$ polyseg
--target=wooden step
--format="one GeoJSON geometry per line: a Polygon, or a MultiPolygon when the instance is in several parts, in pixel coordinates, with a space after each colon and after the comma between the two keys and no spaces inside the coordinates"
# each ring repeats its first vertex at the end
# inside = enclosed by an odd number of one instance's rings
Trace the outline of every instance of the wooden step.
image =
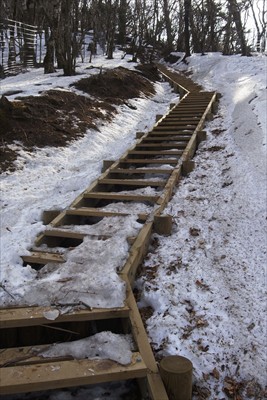
{"type": "Polygon", "coordinates": [[[186,142],[182,142],[178,143],[170,143],[172,144],[164,143],[143,143],[137,144],[135,148],[140,149],[145,149],[149,148],[154,149],[159,149],[160,153],[161,154],[162,154],[161,151],[163,149],[178,149],[178,148],[182,149],[186,147],[186,142]]]}
{"type": "Polygon", "coordinates": [[[168,150],[150,151],[132,150],[127,154],[134,155],[153,155],[157,156],[164,155],[180,155],[184,152],[181,150],[168,150]]]}
{"type": "Polygon", "coordinates": [[[189,124],[191,125],[177,126],[168,126],[170,125],[162,126],[156,126],[154,129],[155,132],[161,132],[161,133],[166,131],[167,132],[175,132],[175,134],[178,130],[193,131],[196,129],[196,125],[189,124]]]}
{"type": "Polygon", "coordinates": [[[164,140],[169,140],[169,136],[171,139],[172,137],[175,138],[180,137],[178,136],[188,139],[190,139],[192,135],[192,130],[195,130],[193,129],[187,129],[175,131],[169,131],[171,132],[165,131],[166,130],[160,131],[158,128],[155,132],[155,130],[151,131],[147,137],[148,138],[164,137],[166,139],[164,140]]]}
{"type": "MultiPolygon", "coordinates": [[[[129,314],[129,308],[127,305],[120,308],[100,308],[96,309],[92,308],[82,309],[78,311],[74,311],[69,313],[62,313],[53,321],[47,319],[45,315],[51,311],[59,310],[59,312],[64,305],[58,305],[53,306],[20,307],[0,309],[0,329],[23,327],[57,323],[62,322],[68,322],[89,321],[120,318],[127,318],[129,314]]],[[[78,306],[83,307],[83,304],[73,304],[70,306],[78,306]]]]}
{"type": "Polygon", "coordinates": [[[166,181],[160,180],[154,181],[150,180],[146,180],[122,179],[109,179],[105,178],[107,179],[99,179],[99,183],[102,184],[114,185],[129,186],[138,186],[143,187],[147,186],[154,187],[163,187],[166,185],[166,181]]]}
{"type": "Polygon", "coordinates": [[[176,130],[187,129],[188,125],[190,127],[196,127],[200,121],[190,122],[189,121],[184,123],[179,124],[170,122],[171,123],[164,123],[159,125],[154,128],[154,130],[159,130],[159,128],[164,130],[166,129],[167,131],[169,127],[171,131],[172,130],[176,130]]]}
{"type": "Polygon", "coordinates": [[[102,192],[87,192],[89,193],[84,193],[84,197],[86,198],[97,199],[103,199],[121,201],[126,201],[145,202],[149,201],[147,202],[155,203],[159,200],[159,196],[136,195],[130,194],[110,193],[102,192]]]}
{"type": "Polygon", "coordinates": [[[32,365],[13,366],[9,367],[1,368],[0,379],[0,392],[2,395],[28,392],[71,387],[115,381],[146,377],[147,373],[147,369],[141,357],[140,353],[133,353],[132,362],[128,365],[121,365],[114,361],[108,360],[96,360],[82,359],[63,361],[55,361],[43,363],[36,363],[32,365]]]}
{"type": "Polygon", "coordinates": [[[178,136],[174,135],[169,135],[168,137],[164,136],[159,136],[158,134],[154,136],[150,135],[147,137],[143,139],[141,143],[144,144],[147,142],[165,142],[167,143],[172,142],[180,144],[186,144],[190,139],[191,135],[178,136]]]}
{"type": "Polygon", "coordinates": [[[159,125],[169,124],[178,125],[182,123],[185,124],[190,124],[200,120],[200,118],[195,116],[189,117],[185,117],[169,116],[165,117],[159,125]]]}
{"type": "Polygon", "coordinates": [[[166,165],[170,164],[172,165],[176,165],[178,161],[177,158],[172,158],[154,159],[137,159],[125,158],[120,161],[120,164],[124,163],[127,164],[133,164],[131,165],[138,164],[161,164],[166,165]]]}
{"type": "Polygon", "coordinates": [[[172,168],[168,169],[152,168],[143,168],[131,169],[115,168],[117,169],[112,169],[111,172],[113,174],[130,174],[128,175],[137,174],[165,174],[170,175],[172,172],[172,168]]]}
{"type": "Polygon", "coordinates": [[[32,251],[31,254],[27,255],[21,257],[25,263],[45,264],[50,263],[64,263],[65,261],[64,257],[62,254],[46,252],[38,251],[32,251]]]}
{"type": "Polygon", "coordinates": [[[55,229],[51,230],[47,230],[43,232],[43,235],[49,237],[58,237],[62,238],[79,239],[83,240],[85,236],[89,237],[93,239],[100,240],[106,240],[110,238],[112,236],[108,235],[100,235],[88,234],[70,231],[68,230],[60,230],[55,229]]]}
{"type": "Polygon", "coordinates": [[[46,230],[38,236],[35,242],[35,246],[40,246],[45,243],[49,248],[61,247],[70,248],[78,246],[82,243],[84,237],[88,237],[94,240],[107,240],[112,236],[104,235],[98,235],[75,232],[67,230],[52,229],[50,230],[46,230]]]}
{"type": "MultiPolygon", "coordinates": [[[[78,208],[74,209],[66,210],[66,215],[82,216],[89,217],[104,217],[102,218],[110,217],[114,217],[127,216],[132,215],[128,213],[116,212],[111,212],[98,209],[91,207],[84,207],[82,208],[78,208]]],[[[138,219],[146,221],[148,215],[143,213],[139,214],[138,215],[138,219]]]]}

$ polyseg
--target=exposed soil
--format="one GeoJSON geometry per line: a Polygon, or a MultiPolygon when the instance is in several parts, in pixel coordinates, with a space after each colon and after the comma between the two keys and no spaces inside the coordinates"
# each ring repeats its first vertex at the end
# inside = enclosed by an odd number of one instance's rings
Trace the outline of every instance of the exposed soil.
{"type": "Polygon", "coordinates": [[[9,101],[4,95],[0,100],[0,172],[15,170],[14,162],[17,157],[17,149],[12,145],[16,144],[28,151],[48,146],[61,147],[83,136],[88,128],[97,129],[98,120],[110,121],[116,113],[116,105],[125,104],[131,107],[127,100],[145,95],[150,96],[155,93],[152,81],[160,79],[156,67],[148,65],[140,67],[140,71],[131,71],[121,67],[82,79],[73,85],[78,89],[94,97],[94,99],[74,93],[71,89],[61,90],[51,90],[44,92],[39,96],[17,97],[15,101],[9,101]]]}

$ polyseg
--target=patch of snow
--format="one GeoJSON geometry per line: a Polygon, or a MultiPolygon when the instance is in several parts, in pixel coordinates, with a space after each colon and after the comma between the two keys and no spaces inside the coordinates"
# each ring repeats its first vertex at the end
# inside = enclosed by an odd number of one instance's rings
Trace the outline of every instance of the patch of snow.
{"type": "Polygon", "coordinates": [[[61,343],[57,343],[53,345],[47,350],[40,354],[41,356],[46,358],[57,357],[71,356],[76,359],[82,359],[86,358],[91,359],[109,359],[123,365],[130,364],[132,359],[132,353],[131,349],[133,345],[132,340],[130,335],[120,335],[105,331],[103,331],[87,338],[71,342],[61,343]]]}

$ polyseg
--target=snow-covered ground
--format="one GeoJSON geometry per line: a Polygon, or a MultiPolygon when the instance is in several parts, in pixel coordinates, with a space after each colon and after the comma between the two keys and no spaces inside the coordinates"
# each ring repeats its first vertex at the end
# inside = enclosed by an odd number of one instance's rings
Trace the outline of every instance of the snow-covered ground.
{"type": "MultiPolygon", "coordinates": [[[[112,235],[111,239],[95,241],[87,237],[80,246],[68,254],[68,262],[63,267],[48,266],[39,274],[29,266],[24,267],[20,256],[28,254],[33,245],[37,234],[46,229],[41,219],[42,211],[52,209],[65,208],[101,174],[103,160],[117,160],[135,141],[137,131],[148,131],[154,125],[157,113],[164,114],[169,108],[170,101],[178,101],[177,95],[171,89],[167,83],[155,83],[156,95],[150,98],[144,97],[130,100],[131,108],[125,105],[118,107],[119,112],[111,123],[98,122],[99,131],[91,130],[81,139],[64,148],[47,148],[39,149],[33,154],[21,149],[19,159],[15,162],[19,168],[13,173],[5,173],[1,175],[1,202],[2,206],[1,223],[1,281],[0,300],[2,304],[49,304],[53,302],[76,303],[82,300],[92,307],[123,307],[125,296],[125,285],[115,272],[123,267],[129,247],[126,238],[135,235],[140,226],[133,217],[121,221],[117,218],[100,221],[93,229],[94,233],[112,235]],[[93,256],[84,258],[86,265],[80,265],[80,269],[72,267],[82,255],[89,253],[93,256]],[[80,285],[81,292],[94,294],[81,295],[72,290],[75,280],[75,288],[80,285]],[[62,279],[67,280],[59,295],[62,279]],[[119,228],[116,233],[112,228],[113,224],[119,228]],[[103,282],[103,276],[107,276],[108,282],[103,282]],[[47,269],[53,270],[52,274],[47,274],[47,269]],[[94,246],[95,253],[89,251],[94,246]],[[90,265],[90,274],[86,273],[90,265]]],[[[42,68],[1,81],[1,93],[9,92],[13,88],[23,90],[20,96],[36,95],[44,89],[58,88],[76,91],[69,83],[81,78],[81,74],[74,77],[63,77],[61,72],[44,76],[42,68]]],[[[96,57],[93,62],[94,69],[85,69],[88,65],[82,66],[78,72],[88,74],[99,73],[99,69],[104,63],[104,68],[113,68],[119,65],[133,68],[133,64],[121,59],[121,52],[117,52],[115,60],[109,61],[102,57],[96,57]]],[[[92,227],[80,227],[80,233],[92,233],[92,227]]],[[[147,210],[135,209],[135,214],[147,210]]],[[[121,211],[123,205],[115,204],[121,211]]],[[[105,208],[111,211],[111,204],[105,208]]],[[[15,144],[18,149],[20,144],[15,144]]]]}
{"type": "MultiPolygon", "coordinates": [[[[209,90],[215,90],[222,94],[218,114],[206,127],[208,139],[200,147],[195,158],[196,168],[190,175],[182,180],[166,210],[174,219],[173,234],[169,237],[157,237],[157,247],[152,249],[145,263],[148,274],[153,272],[153,280],[145,283],[142,277],[137,284],[142,291],[140,306],[152,306],[154,310],[152,317],[147,321],[149,334],[155,348],[163,355],[178,354],[188,357],[193,363],[196,384],[201,388],[195,398],[199,398],[201,390],[210,399],[224,399],[223,387],[227,387],[227,376],[237,381],[254,380],[264,386],[266,382],[266,269],[267,254],[266,206],[267,202],[266,158],[266,57],[260,56],[245,58],[237,56],[224,57],[214,53],[203,56],[195,55],[191,57],[188,68],[178,63],[174,68],[192,71],[192,78],[209,90]]],[[[255,390],[252,398],[246,390],[243,398],[262,399],[256,384],[249,383],[248,387],[254,386],[255,390]]]]}
{"type": "MultiPolygon", "coordinates": [[[[196,168],[189,176],[183,179],[166,211],[174,217],[173,234],[169,237],[156,237],[157,246],[153,247],[144,264],[145,270],[153,272],[153,279],[146,283],[141,277],[136,284],[142,292],[140,306],[152,306],[154,310],[152,317],[147,321],[149,334],[154,347],[162,355],[179,354],[187,357],[194,363],[194,376],[199,392],[193,398],[221,399],[228,397],[222,390],[225,384],[230,388],[233,381],[223,382],[227,376],[239,381],[254,380],[264,386],[266,377],[266,296],[266,56],[258,56],[247,58],[238,56],[224,57],[219,54],[209,54],[205,56],[193,55],[188,66],[180,64],[173,68],[192,70],[192,77],[209,90],[216,90],[222,94],[218,113],[214,120],[206,125],[207,140],[200,148],[195,159],[196,168]]],[[[32,245],[37,234],[45,228],[41,221],[41,214],[44,209],[68,206],[100,173],[103,159],[117,159],[135,140],[135,131],[148,131],[155,121],[156,114],[162,114],[167,111],[170,102],[178,100],[167,84],[156,84],[157,94],[151,99],[142,98],[130,101],[136,106],[135,110],[122,106],[112,123],[100,126],[100,133],[90,130],[85,137],[65,148],[59,149],[46,148],[31,154],[21,150],[16,172],[1,174],[1,302],[10,293],[21,290],[35,279],[35,271],[23,266],[19,255],[25,254],[32,245]]],[[[42,70],[35,70],[25,74],[8,78],[0,82],[0,94],[9,90],[21,88],[27,96],[43,89],[69,85],[73,78],[63,78],[56,74],[48,76],[42,74],[42,70]]],[[[97,389],[99,393],[84,391],[51,395],[50,400],[58,399],[63,400],[90,398],[112,399],[97,389]]],[[[92,62],[95,67],[131,66],[117,54],[112,62],[99,57],[92,62]]],[[[261,399],[258,386],[253,383],[254,395],[241,398],[261,399]]]]}

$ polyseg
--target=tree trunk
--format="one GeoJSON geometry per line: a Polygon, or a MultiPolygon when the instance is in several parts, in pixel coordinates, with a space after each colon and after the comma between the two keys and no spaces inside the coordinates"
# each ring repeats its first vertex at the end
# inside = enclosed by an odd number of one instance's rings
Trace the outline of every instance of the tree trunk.
{"type": "Polygon", "coordinates": [[[240,41],[241,51],[242,56],[246,56],[250,55],[249,49],[246,42],[244,31],[242,24],[240,11],[236,0],[228,0],[229,5],[229,9],[233,17],[236,28],[236,30],[238,37],[240,41]]]}
{"type": "Polygon", "coordinates": [[[184,0],[184,35],[185,53],[185,57],[187,57],[191,56],[190,47],[190,31],[189,26],[190,20],[191,4],[191,0],[184,0]]]}
{"type": "Polygon", "coordinates": [[[47,42],[46,54],[44,58],[44,74],[53,73],[56,71],[54,65],[54,49],[55,45],[53,37],[53,33],[51,31],[51,34],[47,42]]]}

